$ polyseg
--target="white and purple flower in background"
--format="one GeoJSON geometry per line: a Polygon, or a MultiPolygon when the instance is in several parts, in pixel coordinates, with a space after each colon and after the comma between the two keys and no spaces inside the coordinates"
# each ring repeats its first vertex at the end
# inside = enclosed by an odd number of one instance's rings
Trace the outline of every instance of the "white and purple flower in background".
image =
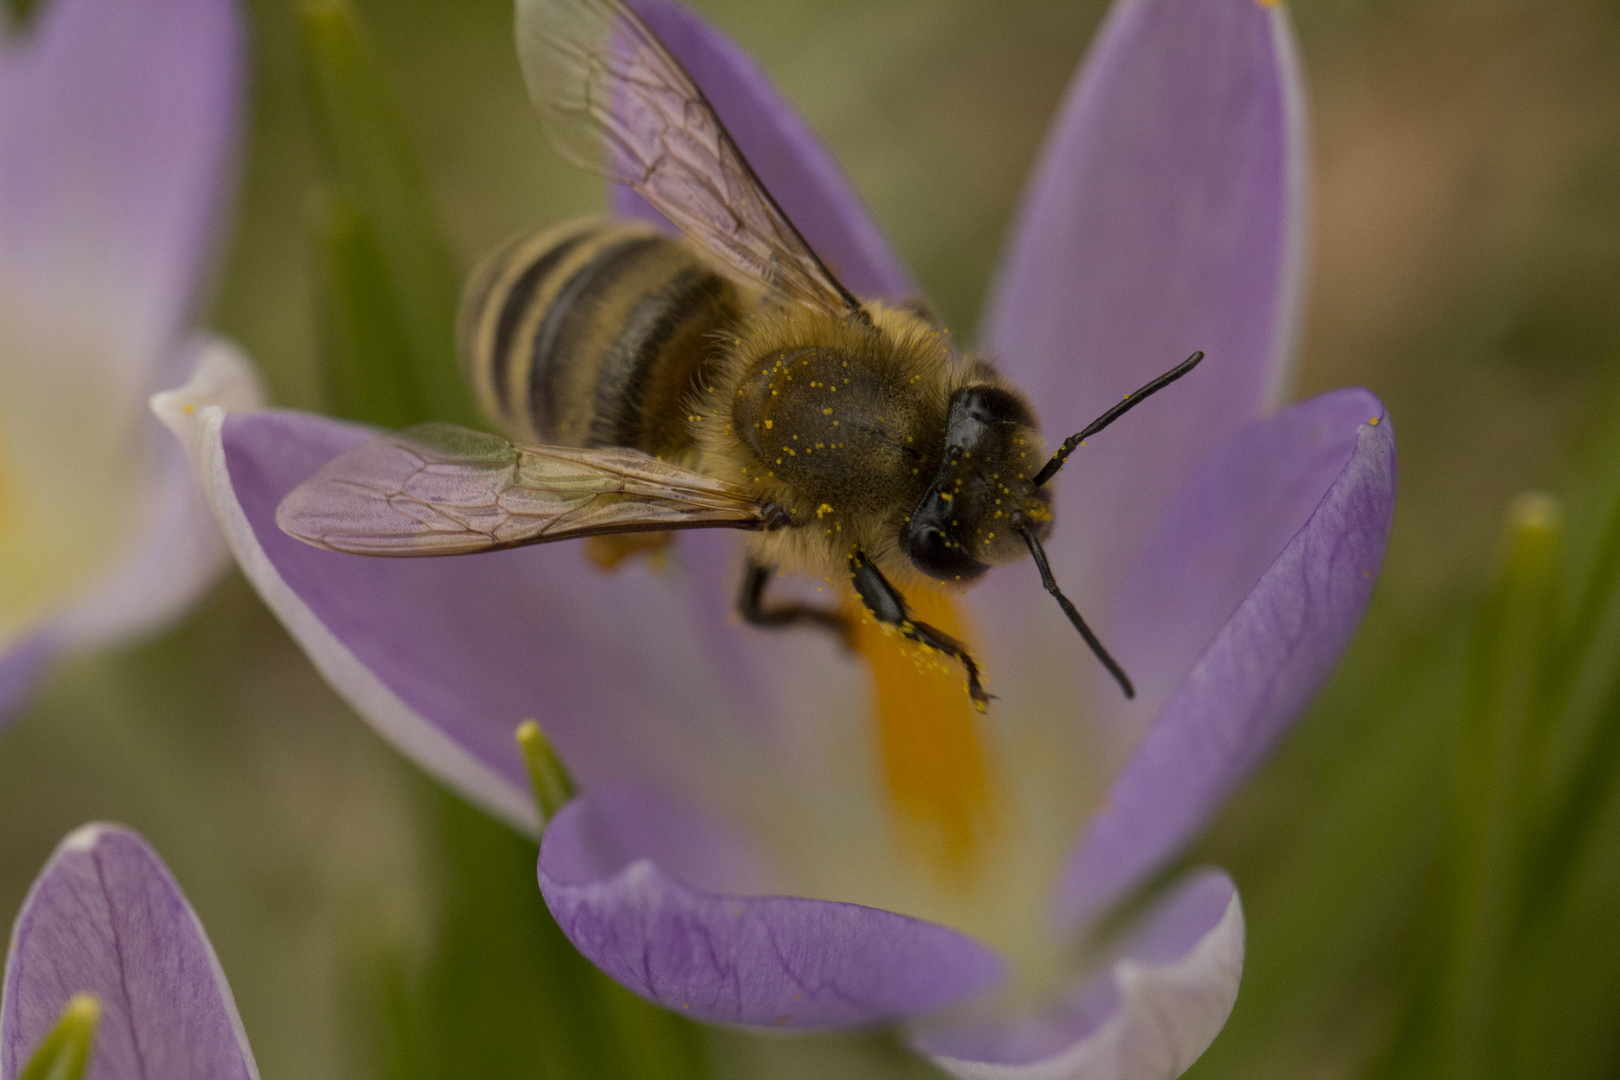
{"type": "Polygon", "coordinates": [[[231,0],[50,0],[25,29],[0,32],[0,727],[15,712],[54,655],[149,629],[184,612],[218,576],[227,558],[183,453],[144,408],[151,393],[187,377],[202,357],[213,356],[220,390],[241,407],[257,401],[250,375],[226,344],[192,329],[228,181],[240,102],[241,32],[231,0]]]}
{"type": "MultiPolygon", "coordinates": [[[[731,535],[683,534],[670,562],[598,574],[572,544],[430,561],[370,559],[311,549],[276,529],[275,508],[289,489],[369,433],[353,425],[293,412],[230,413],[196,385],[163,397],[155,407],[195,450],[210,500],[245,571],[330,681],[394,744],[473,801],[531,834],[540,828],[512,730],[537,717],[583,792],[544,828],[539,883],[561,927],[587,957],[636,992],[697,1019],[800,1030],[904,1022],[913,1046],[956,1076],[989,1079],[1177,1076],[1217,1035],[1235,999],[1243,960],[1243,918],[1233,882],[1219,870],[1192,871],[1150,898],[1124,932],[1101,937],[1098,927],[1189,842],[1282,735],[1332,669],[1364,611],[1389,532],[1395,489],[1394,435],[1378,399],[1351,389],[1281,408],[1300,294],[1306,174],[1300,78],[1284,11],[1252,0],[1118,0],[1054,127],[1006,253],[980,346],[1029,394],[1053,438],[1072,430],[1196,348],[1209,354],[1202,368],[1087,446],[1061,476],[1050,553],[1067,589],[1138,684],[1138,700],[1124,703],[1025,564],[1000,568],[959,600],[918,602],[922,617],[971,642],[997,698],[987,718],[973,715],[954,672],[940,683],[880,634],[862,636],[863,664],[817,634],[764,634],[730,616],[741,563],[731,535]]],[[[736,47],[669,0],[643,0],[635,6],[690,70],[771,192],[836,274],[858,295],[902,299],[918,291],[823,148],[736,47]]],[[[648,214],[637,198],[615,191],[620,213],[648,214]]]]}
{"type": "Polygon", "coordinates": [[[78,995],[91,995],[99,1005],[100,1016],[86,1078],[101,1080],[257,1080],[258,1074],[231,991],[200,921],[166,867],[140,836],[121,826],[97,824],[82,827],[63,840],[35,882],[17,918],[10,937],[0,998],[0,1080],[16,1080],[67,1005],[78,995]]]}

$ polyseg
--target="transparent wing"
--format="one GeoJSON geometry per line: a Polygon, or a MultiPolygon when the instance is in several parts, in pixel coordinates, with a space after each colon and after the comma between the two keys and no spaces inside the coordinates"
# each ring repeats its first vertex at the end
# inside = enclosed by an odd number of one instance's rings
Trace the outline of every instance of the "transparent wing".
{"type": "Polygon", "coordinates": [[[743,277],[785,298],[836,315],[860,305],[821,262],[761,184],[694,81],[642,20],[619,0],[517,0],[518,49],[526,82],[553,146],[567,159],[633,188],[716,259],[743,277]]]}
{"type": "Polygon", "coordinates": [[[286,496],[277,510],[277,525],[289,535],[316,546],[349,553],[390,556],[419,556],[459,554],[608,533],[712,527],[763,528],[771,524],[771,511],[742,488],[673,466],[640,452],[514,445],[503,438],[445,424],[427,424],[377,437],[334,459],[286,496]]]}

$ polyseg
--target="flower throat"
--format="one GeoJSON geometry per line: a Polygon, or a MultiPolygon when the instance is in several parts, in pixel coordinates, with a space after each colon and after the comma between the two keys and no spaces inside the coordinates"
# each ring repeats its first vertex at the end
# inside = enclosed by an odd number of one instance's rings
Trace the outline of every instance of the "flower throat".
{"type": "MultiPolygon", "coordinates": [[[[935,877],[954,888],[971,889],[985,850],[1004,822],[996,798],[1001,787],[995,761],[978,728],[982,718],[963,691],[961,671],[945,659],[869,618],[851,601],[844,610],[854,627],[854,646],[872,670],[872,714],[875,721],[881,771],[898,839],[912,848],[935,877]]],[[[961,640],[964,636],[953,602],[941,592],[919,589],[914,596],[915,615],[961,640]]]]}

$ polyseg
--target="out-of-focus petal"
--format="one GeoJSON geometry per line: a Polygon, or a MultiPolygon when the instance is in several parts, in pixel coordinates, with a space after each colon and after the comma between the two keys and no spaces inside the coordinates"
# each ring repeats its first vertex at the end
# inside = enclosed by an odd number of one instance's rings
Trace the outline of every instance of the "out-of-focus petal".
{"type": "MultiPolygon", "coordinates": [[[[918,296],[918,289],[831,154],[796,111],[782,98],[751,58],[725,36],[682,5],[671,0],[634,0],[633,7],[692,75],[765,186],[829,269],[857,296],[899,301],[918,296]]],[[[672,229],[668,222],[628,188],[614,184],[611,198],[615,214],[642,218],[672,229]]]]}
{"type": "Polygon", "coordinates": [[[185,377],[183,354],[169,348],[190,316],[212,246],[211,234],[221,207],[239,107],[241,35],[234,4],[223,0],[51,0],[43,6],[27,41],[13,47],[0,111],[0,268],[46,303],[64,304],[69,319],[94,323],[117,350],[90,354],[102,382],[114,384],[136,398],[185,377]]]}
{"type": "MultiPolygon", "coordinates": [[[[213,585],[226,565],[227,553],[185,449],[159,429],[152,432],[155,446],[153,473],[140,508],[146,520],[130,530],[130,539],[116,565],[79,600],[52,622],[65,643],[76,645],[99,643],[164,624],[190,608],[213,585]]],[[[256,408],[262,404],[263,392],[254,369],[233,344],[218,338],[197,338],[184,352],[193,362],[193,381],[205,380],[211,384],[214,397],[229,400],[234,408],[256,408]]]]}
{"type": "Polygon", "coordinates": [[[1204,871],[1185,880],[1154,911],[1102,975],[1076,986],[1063,1003],[1041,1014],[1006,1023],[932,1028],[914,1038],[914,1044],[945,1071],[964,1080],[1167,1080],[1183,1073],[1220,1032],[1236,998],[1243,964],[1244,930],[1242,910],[1234,885],[1222,871],[1204,871]]]}
{"type": "MultiPolygon", "coordinates": [[[[1031,393],[1044,429],[1055,442],[1199,348],[1209,355],[1201,368],[1087,443],[1056,481],[1058,524],[1047,550],[1081,611],[1098,610],[1192,464],[1220,439],[1276,401],[1285,371],[1299,293],[1305,164],[1301,90],[1285,8],[1245,0],[1121,0],[1105,22],[1050,134],[1007,251],[987,318],[985,345],[1005,372],[1031,393]]],[[[1064,620],[998,619],[993,631],[1015,649],[1054,635],[1064,620]]],[[[987,598],[1011,613],[1049,608],[1031,574],[1015,577],[1012,587],[987,598]]]]}
{"type": "MultiPolygon", "coordinates": [[[[62,650],[99,644],[159,627],[191,608],[223,572],[228,556],[185,449],[155,426],[140,436],[150,441],[149,468],[131,468],[127,482],[139,520],[106,524],[122,539],[111,562],[95,579],[86,581],[73,596],[41,618],[0,661],[0,727],[15,714],[50,658],[62,650]]],[[[256,373],[232,344],[218,339],[198,337],[182,352],[196,364],[194,380],[209,381],[216,397],[229,399],[235,407],[254,408],[263,400],[256,373]]]]}
{"type": "Polygon", "coordinates": [[[1394,432],[1375,397],[1350,390],[1306,404],[1330,414],[1366,404],[1349,457],[1310,516],[1266,570],[1198,660],[1130,758],[1070,859],[1057,895],[1055,912],[1060,927],[1069,928],[1097,916],[1189,840],[1233,789],[1259,763],[1333,669],[1362,616],[1381,564],[1392,520],[1396,481],[1394,432]]]}
{"type": "Polygon", "coordinates": [[[889,1021],[947,1004],[988,988],[1003,978],[1003,963],[981,944],[943,926],[856,904],[702,889],[688,881],[749,890],[748,857],[695,815],[631,790],[608,790],[573,801],[548,825],[542,843],[539,871],[541,888],[560,926],[582,953],[615,979],[653,1001],[701,1020],[785,1028],[829,1028],[889,1021]]]}
{"type": "Polygon", "coordinates": [[[48,663],[59,647],[57,642],[47,636],[33,635],[15,644],[0,657],[0,731],[7,727],[9,722],[17,716],[23,703],[40,680],[48,663]]]}
{"type": "Polygon", "coordinates": [[[73,993],[88,992],[98,997],[102,1010],[88,1080],[129,1080],[161,1077],[168,1080],[257,1080],[258,1073],[228,985],[201,924],[164,864],[137,834],[118,826],[91,824],[65,838],[33,886],[12,930],[0,1010],[0,1079],[14,1080],[73,993]]]}

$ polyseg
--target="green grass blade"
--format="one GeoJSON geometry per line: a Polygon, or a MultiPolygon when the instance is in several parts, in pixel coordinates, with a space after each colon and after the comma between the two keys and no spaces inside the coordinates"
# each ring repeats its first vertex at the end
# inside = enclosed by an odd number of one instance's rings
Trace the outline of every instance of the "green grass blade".
{"type": "Polygon", "coordinates": [[[401,956],[372,957],[366,985],[356,986],[366,1000],[368,1073],[386,1080],[596,1080],[699,1080],[707,1074],[702,1030],[696,1024],[645,1002],[608,979],[578,953],[551,917],[537,884],[537,846],[446,791],[423,784],[445,866],[441,902],[424,959],[412,966],[401,956]]]}
{"type": "Polygon", "coordinates": [[[331,408],[340,416],[388,428],[401,428],[420,422],[432,415],[417,383],[400,364],[411,348],[405,329],[396,316],[393,298],[388,286],[384,258],[370,222],[345,195],[329,191],[316,199],[311,212],[321,342],[331,408]]]}
{"type": "Polygon", "coordinates": [[[483,424],[455,361],[454,331],[460,284],[391,87],[364,41],[354,13],[340,0],[309,0],[299,7],[302,47],[311,109],[333,180],[333,203],[316,215],[325,318],[330,332],[331,381],[338,407],[375,422],[442,420],[475,427],[483,424]],[[378,380],[394,385],[369,389],[378,380]]]}
{"type": "Polygon", "coordinates": [[[1504,1013],[1510,1006],[1506,977],[1521,907],[1531,802],[1528,761],[1544,726],[1547,682],[1557,640],[1563,531],[1558,507],[1548,496],[1522,496],[1509,512],[1507,557],[1500,576],[1479,617],[1458,741],[1442,944],[1444,958],[1438,971],[1434,1045],[1443,1075],[1472,1080],[1502,1074],[1504,1013]]]}

